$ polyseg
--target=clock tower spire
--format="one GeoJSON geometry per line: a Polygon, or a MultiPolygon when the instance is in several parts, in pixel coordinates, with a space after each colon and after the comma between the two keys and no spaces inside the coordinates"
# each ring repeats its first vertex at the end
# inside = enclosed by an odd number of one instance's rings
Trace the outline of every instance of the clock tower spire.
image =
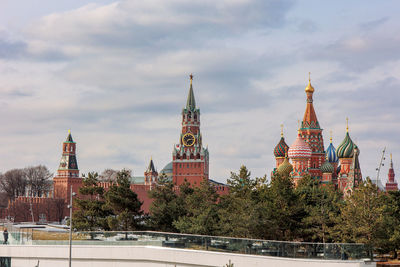
{"type": "Polygon", "coordinates": [[[194,186],[199,185],[204,179],[208,180],[209,172],[209,156],[208,149],[202,146],[202,136],[200,130],[200,110],[196,106],[193,88],[193,76],[191,73],[190,78],[190,86],[186,106],[182,111],[182,128],[178,144],[174,146],[173,155],[173,181],[175,185],[179,185],[187,181],[194,186]]]}

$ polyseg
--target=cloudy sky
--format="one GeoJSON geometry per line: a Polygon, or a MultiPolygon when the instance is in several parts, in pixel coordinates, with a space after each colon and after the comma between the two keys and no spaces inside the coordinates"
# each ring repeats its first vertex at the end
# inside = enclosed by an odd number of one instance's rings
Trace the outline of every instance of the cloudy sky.
{"type": "MultiPolygon", "coordinates": [[[[160,171],[171,159],[172,146],[179,141],[181,108],[185,105],[189,83],[189,74],[193,72],[196,101],[201,110],[203,142],[209,146],[211,178],[223,182],[244,163],[255,176],[269,175],[275,163],[272,151],[280,137],[280,124],[284,124],[285,138],[290,146],[296,135],[297,120],[302,119],[306,102],[304,89],[310,72],[315,91],[314,103],[320,124],[324,129],[325,147],[329,145],[329,130],[333,131],[334,146],[338,146],[344,137],[347,117],[349,117],[350,135],[360,148],[363,176],[376,177],[376,169],[384,146],[393,154],[395,170],[400,178],[400,22],[398,1],[240,0],[145,0],[56,0],[5,0],[0,2],[0,110],[1,130],[0,171],[44,163],[55,173],[61,156],[61,146],[70,128],[78,147],[78,162],[82,172],[101,171],[107,168],[130,168],[137,175],[142,175],[151,156],[160,171]]],[[[380,177],[386,183],[388,155],[380,177]]]]}

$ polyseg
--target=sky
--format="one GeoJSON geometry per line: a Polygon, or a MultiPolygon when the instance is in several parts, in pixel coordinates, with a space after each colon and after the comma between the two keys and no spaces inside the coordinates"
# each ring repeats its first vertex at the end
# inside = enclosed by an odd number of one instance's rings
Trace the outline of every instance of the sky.
{"type": "Polygon", "coordinates": [[[331,131],[335,148],[343,141],[348,116],[350,136],[360,149],[360,160],[363,176],[375,178],[382,151],[386,146],[386,157],[380,176],[381,182],[386,183],[389,160],[389,153],[393,153],[395,171],[400,176],[400,22],[398,1],[383,1],[251,0],[148,0],[144,1],[130,0],[113,1],[109,0],[5,0],[0,2],[0,122],[1,126],[0,172],[44,163],[55,174],[61,157],[61,145],[70,129],[77,144],[78,162],[81,172],[128,168],[137,176],[143,175],[151,156],[159,171],[172,160],[172,147],[179,142],[181,114],[188,93],[190,72],[194,75],[193,85],[197,104],[201,110],[201,128],[204,144],[208,145],[210,153],[210,178],[223,182],[245,164],[255,177],[268,176],[275,165],[273,150],[280,138],[280,125],[284,124],[284,135],[289,146],[295,141],[297,121],[302,119],[306,104],[305,88],[311,71],[311,82],[315,89],[314,105],[327,148],[331,131]]]}

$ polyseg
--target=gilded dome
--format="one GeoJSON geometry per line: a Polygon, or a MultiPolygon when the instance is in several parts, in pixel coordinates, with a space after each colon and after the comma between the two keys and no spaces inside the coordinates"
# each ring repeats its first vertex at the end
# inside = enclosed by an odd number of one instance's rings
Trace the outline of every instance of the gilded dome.
{"type": "Polygon", "coordinates": [[[321,169],[320,167],[322,173],[332,173],[334,172],[334,168],[330,162],[326,160],[321,167],[321,169]]]}
{"type": "Polygon", "coordinates": [[[294,142],[290,147],[288,151],[288,154],[289,158],[309,158],[311,157],[312,151],[310,147],[303,139],[299,134],[294,142]]]}
{"type": "Polygon", "coordinates": [[[336,152],[338,158],[352,158],[354,155],[354,148],[356,148],[355,144],[353,142],[350,137],[348,132],[347,132],[345,137],[341,144],[337,147],[336,152]]]}
{"type": "Polygon", "coordinates": [[[309,82],[306,88],[305,87],[305,92],[309,92],[313,93],[314,92],[314,88],[311,84],[311,82],[309,78],[309,82]]]}
{"type": "Polygon", "coordinates": [[[285,176],[289,176],[289,175],[292,171],[293,170],[293,166],[289,163],[287,156],[286,156],[284,161],[280,164],[277,170],[279,174],[285,176]]]}
{"type": "Polygon", "coordinates": [[[283,136],[282,136],[279,142],[274,149],[274,156],[278,158],[279,157],[285,157],[285,155],[288,151],[289,150],[289,146],[286,143],[283,136]]]}

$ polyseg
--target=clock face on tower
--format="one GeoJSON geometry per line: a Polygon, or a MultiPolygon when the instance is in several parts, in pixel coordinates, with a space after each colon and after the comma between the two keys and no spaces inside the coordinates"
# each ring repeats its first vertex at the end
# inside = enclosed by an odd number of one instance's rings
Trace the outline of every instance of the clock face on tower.
{"type": "Polygon", "coordinates": [[[189,147],[194,145],[195,141],[195,137],[194,135],[190,133],[186,133],[186,134],[182,136],[182,142],[184,145],[189,147]]]}

